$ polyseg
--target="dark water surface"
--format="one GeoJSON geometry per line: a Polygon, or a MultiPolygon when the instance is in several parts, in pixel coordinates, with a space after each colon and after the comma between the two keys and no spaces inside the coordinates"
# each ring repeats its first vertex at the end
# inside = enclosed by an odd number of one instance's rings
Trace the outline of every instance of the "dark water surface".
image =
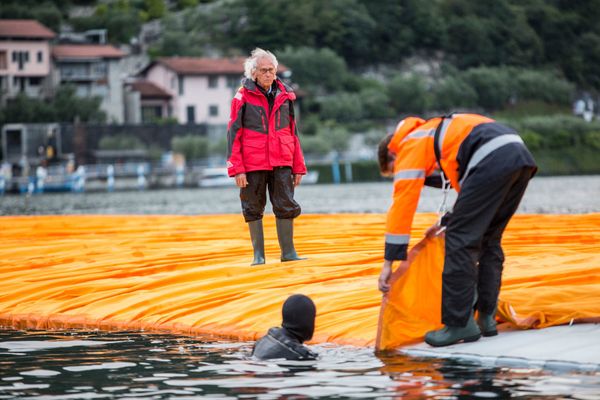
{"type": "MultiPolygon", "coordinates": [[[[321,355],[318,361],[309,363],[291,363],[261,362],[248,358],[253,343],[171,335],[148,334],[141,332],[58,332],[16,331],[0,327],[0,399],[24,398],[42,400],[75,399],[155,399],[238,398],[261,399],[352,398],[358,399],[421,398],[455,399],[464,398],[567,398],[587,400],[600,399],[600,372],[586,373],[534,369],[489,367],[462,361],[417,358],[397,354],[375,355],[373,349],[330,345],[311,346],[321,355]]],[[[0,215],[39,214],[201,214],[240,213],[237,188],[229,187],[212,189],[191,189],[132,192],[34,195],[30,197],[13,195],[0,197],[0,215]]],[[[518,211],[527,213],[579,213],[600,212],[600,176],[581,177],[546,177],[533,180],[518,211]]],[[[305,185],[297,189],[296,197],[306,213],[368,212],[385,213],[391,201],[391,182],[338,185],[305,185]]],[[[418,211],[436,211],[441,199],[440,191],[424,189],[418,211]]]]}
{"type": "Polygon", "coordinates": [[[514,369],[482,366],[445,360],[412,358],[400,355],[376,356],[371,349],[328,345],[312,346],[321,356],[316,362],[261,362],[249,358],[252,342],[217,342],[200,338],[132,332],[107,333],[91,332],[25,332],[5,330],[0,332],[0,398],[59,399],[144,399],[245,398],[269,399],[342,398],[438,398],[442,399],[469,398],[548,397],[555,398],[600,399],[600,374],[561,373],[534,369],[514,369]]]}

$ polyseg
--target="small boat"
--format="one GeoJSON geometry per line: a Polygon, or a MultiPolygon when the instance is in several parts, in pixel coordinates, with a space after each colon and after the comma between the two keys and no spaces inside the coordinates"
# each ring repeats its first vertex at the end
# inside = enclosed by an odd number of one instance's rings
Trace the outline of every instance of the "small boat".
{"type": "Polygon", "coordinates": [[[235,186],[235,180],[228,176],[227,168],[204,168],[199,179],[198,184],[199,187],[220,187],[235,186]]]}

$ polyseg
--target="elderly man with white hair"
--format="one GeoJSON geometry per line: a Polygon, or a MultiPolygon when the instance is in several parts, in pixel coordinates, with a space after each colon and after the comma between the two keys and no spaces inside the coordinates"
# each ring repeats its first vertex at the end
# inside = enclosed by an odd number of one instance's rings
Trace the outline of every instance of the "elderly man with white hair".
{"type": "Polygon", "coordinates": [[[235,178],[236,185],[240,188],[240,198],[244,217],[249,226],[254,253],[252,265],[265,264],[264,238],[262,220],[266,203],[267,189],[276,219],[276,226],[281,252],[281,261],[302,260],[296,253],[293,241],[293,220],[302,213],[300,206],[294,199],[294,187],[299,185],[306,169],[295,121],[293,103],[296,97],[292,89],[277,78],[276,74],[278,65],[277,58],[270,52],[256,47],[244,63],[245,77],[240,88],[232,100],[230,119],[228,126],[228,175],[235,178]]]}

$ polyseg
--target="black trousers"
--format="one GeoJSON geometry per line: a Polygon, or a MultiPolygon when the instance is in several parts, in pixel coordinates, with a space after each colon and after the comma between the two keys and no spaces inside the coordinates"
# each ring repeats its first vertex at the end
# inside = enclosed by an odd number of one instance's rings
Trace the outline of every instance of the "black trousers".
{"type": "Polygon", "coordinates": [[[447,227],[445,242],[445,258],[442,283],[442,322],[448,326],[461,327],[467,324],[475,297],[475,289],[478,295],[477,310],[490,315],[495,309],[500,289],[504,258],[504,254],[501,245],[502,235],[509,221],[517,209],[527,187],[529,181],[536,171],[535,167],[526,166],[515,171],[504,174],[484,169],[477,170],[466,179],[457,199],[447,227]]]}
{"type": "Polygon", "coordinates": [[[291,167],[276,167],[272,170],[256,171],[246,173],[248,184],[245,188],[241,188],[240,195],[242,210],[246,222],[256,221],[262,219],[266,204],[266,194],[268,189],[269,198],[273,208],[273,212],[278,219],[290,219],[295,218],[300,215],[301,211],[300,205],[294,199],[294,189],[292,172],[291,167]]]}

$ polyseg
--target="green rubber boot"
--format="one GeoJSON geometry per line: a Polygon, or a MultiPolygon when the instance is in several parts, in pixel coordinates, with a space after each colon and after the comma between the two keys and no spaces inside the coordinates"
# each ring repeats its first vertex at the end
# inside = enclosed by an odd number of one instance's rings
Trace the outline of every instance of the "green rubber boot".
{"type": "Polygon", "coordinates": [[[264,236],[263,229],[263,225],[262,220],[256,220],[248,223],[249,228],[250,232],[251,240],[254,252],[254,257],[253,261],[251,265],[265,264],[264,236]]]}
{"type": "Polygon", "coordinates": [[[481,331],[482,335],[486,337],[495,336],[498,334],[497,327],[497,323],[495,318],[496,314],[496,310],[495,308],[492,314],[486,314],[479,311],[478,314],[477,323],[481,331]]]}
{"type": "Polygon", "coordinates": [[[438,330],[428,332],[425,336],[425,342],[430,345],[436,347],[448,346],[460,342],[474,342],[481,338],[481,332],[473,317],[473,313],[472,313],[465,327],[457,327],[445,326],[438,330]]]}
{"type": "Polygon", "coordinates": [[[281,250],[281,261],[291,261],[302,260],[306,259],[298,256],[295,249],[293,241],[293,219],[282,219],[276,218],[276,228],[279,242],[281,250]]]}

